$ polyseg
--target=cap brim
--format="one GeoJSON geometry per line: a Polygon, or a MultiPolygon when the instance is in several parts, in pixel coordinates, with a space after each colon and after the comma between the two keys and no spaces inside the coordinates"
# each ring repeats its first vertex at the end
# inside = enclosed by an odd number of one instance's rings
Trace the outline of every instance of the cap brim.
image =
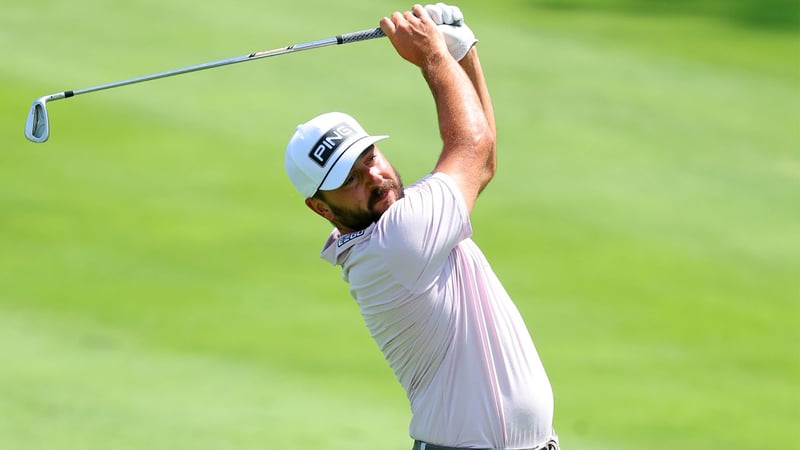
{"type": "Polygon", "coordinates": [[[388,138],[390,136],[382,135],[377,136],[366,136],[356,141],[347,148],[328,173],[323,182],[320,186],[318,190],[334,190],[338,188],[343,184],[355,163],[363,152],[378,141],[388,138]]]}

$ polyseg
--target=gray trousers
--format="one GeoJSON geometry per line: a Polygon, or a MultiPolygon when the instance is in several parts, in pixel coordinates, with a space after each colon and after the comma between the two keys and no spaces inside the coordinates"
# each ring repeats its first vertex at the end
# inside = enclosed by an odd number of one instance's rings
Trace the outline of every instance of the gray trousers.
{"type": "MultiPolygon", "coordinates": [[[[474,449],[468,448],[450,447],[431,444],[416,440],[412,449],[413,450],[504,450],[502,449],[474,449]]],[[[554,432],[553,435],[549,441],[542,445],[534,448],[523,450],[560,450],[559,440],[557,435],[554,432]]]]}

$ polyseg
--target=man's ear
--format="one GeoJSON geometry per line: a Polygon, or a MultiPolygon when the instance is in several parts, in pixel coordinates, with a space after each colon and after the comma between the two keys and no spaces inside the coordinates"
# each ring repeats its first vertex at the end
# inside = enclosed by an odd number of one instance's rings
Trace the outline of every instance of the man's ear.
{"type": "Polygon", "coordinates": [[[331,222],[335,216],[327,204],[321,199],[312,197],[305,199],[306,206],[317,214],[321,216],[331,222]]]}

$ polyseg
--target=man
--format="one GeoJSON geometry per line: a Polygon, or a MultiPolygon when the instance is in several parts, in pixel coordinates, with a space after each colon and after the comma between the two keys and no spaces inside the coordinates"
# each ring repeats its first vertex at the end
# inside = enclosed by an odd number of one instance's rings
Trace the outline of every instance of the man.
{"type": "Polygon", "coordinates": [[[413,412],[409,430],[416,450],[465,449],[558,449],[558,442],[552,428],[553,400],[550,384],[522,317],[470,236],[472,231],[469,216],[478,195],[495,174],[495,129],[493,109],[472,34],[458,8],[439,3],[384,17],[379,23],[399,55],[420,68],[435,101],[443,147],[433,172],[407,188],[375,143],[388,136],[371,136],[350,116],[340,113],[326,113],[298,126],[286,149],[286,167],[290,180],[305,198],[306,206],[336,226],[322,249],[322,258],[339,265],[371,333],[406,392],[413,412]]]}

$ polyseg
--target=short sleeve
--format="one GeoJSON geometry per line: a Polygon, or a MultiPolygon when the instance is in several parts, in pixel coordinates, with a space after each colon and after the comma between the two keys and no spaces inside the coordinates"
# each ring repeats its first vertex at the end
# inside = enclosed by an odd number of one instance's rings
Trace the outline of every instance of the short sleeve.
{"type": "Polygon", "coordinates": [[[384,264],[395,279],[406,288],[414,292],[421,292],[437,279],[452,250],[459,242],[470,237],[472,231],[466,204],[460,191],[453,179],[448,174],[436,173],[426,177],[407,189],[404,198],[396,202],[384,213],[372,238],[384,260],[384,264]]]}

